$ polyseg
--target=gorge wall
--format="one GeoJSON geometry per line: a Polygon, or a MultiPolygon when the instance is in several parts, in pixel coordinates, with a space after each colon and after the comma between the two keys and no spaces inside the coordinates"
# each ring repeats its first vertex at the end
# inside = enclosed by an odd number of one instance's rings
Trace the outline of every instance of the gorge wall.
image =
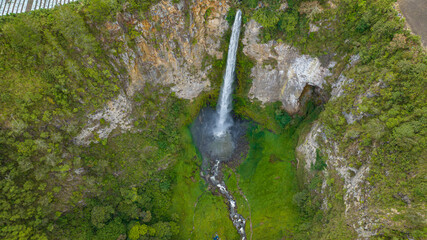
{"type": "MultiPolygon", "coordinates": [[[[128,86],[117,99],[126,110],[115,114],[106,114],[119,103],[111,102],[111,106],[90,117],[90,122],[77,139],[79,144],[89,144],[91,133],[98,131],[99,138],[106,138],[116,126],[127,132],[131,127],[129,116],[132,102],[127,100],[148,83],[170,86],[172,91],[180,98],[191,100],[212,87],[208,75],[213,66],[205,58],[223,59],[220,49],[221,40],[229,27],[226,17],[231,5],[227,0],[218,1],[198,0],[190,4],[186,1],[175,4],[170,1],[162,1],[152,7],[146,16],[137,16],[126,13],[117,16],[117,21],[108,23],[104,26],[110,34],[103,39],[106,43],[112,41],[120,43],[122,52],[110,55],[117,65],[125,65],[129,74],[128,86]],[[118,122],[105,129],[97,123],[103,115],[107,121],[118,122]],[[131,33],[132,39],[128,39],[124,33],[131,33]]],[[[252,85],[249,92],[248,98],[255,102],[259,101],[261,105],[280,101],[284,109],[291,115],[299,113],[304,103],[300,100],[307,86],[322,95],[324,100],[332,102],[345,95],[346,86],[353,84],[353,80],[346,77],[341,71],[351,69],[360,60],[358,55],[342,56],[340,62],[332,61],[333,53],[323,58],[319,58],[303,54],[295,47],[284,43],[273,41],[262,43],[260,37],[262,26],[251,18],[243,26],[243,53],[254,61],[254,66],[251,70],[252,85]],[[335,69],[338,64],[345,65],[345,68],[335,69]]],[[[393,224],[400,225],[390,220],[398,214],[394,208],[382,208],[369,201],[372,187],[367,180],[370,169],[370,157],[363,155],[357,143],[350,144],[344,150],[339,147],[341,139],[334,139],[327,136],[328,129],[318,120],[301,136],[296,150],[299,170],[303,171],[305,177],[302,181],[307,185],[313,178],[312,168],[319,152],[326,156],[327,168],[321,172],[322,188],[320,195],[323,200],[322,209],[326,214],[330,208],[328,202],[343,192],[342,202],[345,206],[343,216],[348,226],[357,234],[358,238],[363,239],[376,235],[380,226],[393,224]],[[362,164],[355,166],[348,161],[349,158],[358,158],[362,164]],[[332,187],[329,181],[334,178],[339,179],[332,187]]],[[[364,97],[369,99],[382,83],[378,82],[372,86],[372,90],[358,96],[355,102],[355,112],[360,112],[358,106],[364,97]]],[[[342,112],[347,124],[355,123],[367,115],[362,113],[342,112]]],[[[310,23],[310,32],[322,30],[321,24],[310,23]]]]}
{"type": "Polygon", "coordinates": [[[207,77],[208,71],[213,67],[210,65],[204,66],[206,55],[222,59],[222,54],[219,50],[221,38],[229,26],[225,18],[230,5],[225,1],[195,1],[190,5],[185,1],[175,4],[169,1],[162,1],[150,9],[149,13],[144,17],[125,14],[118,16],[118,21],[107,26],[115,37],[114,41],[122,42],[124,51],[120,54],[120,58],[127,67],[131,77],[127,93],[131,95],[143,86],[144,82],[149,82],[172,86],[171,90],[180,98],[189,99],[195,98],[203,91],[209,89],[210,83],[207,77]],[[132,31],[135,36],[134,40],[136,45],[132,48],[128,46],[127,41],[123,35],[123,31],[132,31]]]}
{"type": "Polygon", "coordinates": [[[111,56],[113,66],[125,66],[128,74],[122,76],[127,84],[126,89],[120,93],[119,97],[109,102],[105,108],[89,116],[88,124],[75,139],[76,144],[88,144],[93,141],[94,132],[101,139],[107,138],[112,131],[117,128],[125,131],[130,130],[132,102],[128,100],[147,83],[169,86],[177,97],[191,100],[195,98],[203,91],[210,90],[211,83],[207,76],[212,67],[207,58],[223,59],[220,44],[225,32],[229,27],[225,17],[230,7],[228,1],[211,1],[201,0],[190,3],[186,1],[175,3],[168,1],[163,1],[151,7],[149,11],[144,16],[127,13],[117,15],[115,22],[108,22],[103,26],[97,27],[104,32],[108,33],[101,38],[105,45],[120,45],[119,50],[111,49],[111,56]],[[99,124],[101,117],[111,124],[106,127],[99,124]],[[119,110],[113,106],[122,106],[119,110]]]}
{"type": "MultiPolygon", "coordinates": [[[[342,74],[337,74],[338,70],[334,71],[337,63],[330,57],[321,59],[298,53],[300,51],[292,46],[274,41],[264,43],[260,42],[261,25],[254,20],[250,20],[245,26],[245,31],[243,41],[245,54],[255,61],[255,65],[252,69],[251,74],[253,81],[248,97],[253,100],[258,100],[263,104],[280,101],[284,109],[290,114],[298,113],[302,106],[301,98],[305,87],[312,87],[323,94],[328,95],[327,99],[333,100],[343,95],[346,84],[352,83],[353,79],[348,79],[342,74]],[[325,89],[330,89],[330,93],[325,89]]],[[[326,161],[328,168],[324,170],[321,196],[324,200],[322,206],[323,211],[328,212],[328,198],[336,194],[337,189],[328,189],[327,178],[334,174],[343,180],[342,188],[346,192],[343,199],[345,206],[345,218],[361,239],[368,238],[376,234],[376,227],[380,224],[375,217],[377,211],[372,212],[367,203],[370,189],[369,184],[366,178],[369,172],[369,161],[365,164],[356,168],[350,166],[346,159],[351,155],[361,157],[357,145],[353,145],[350,149],[353,150],[347,155],[343,156],[338,148],[338,144],[335,140],[327,138],[324,132],[324,127],[320,122],[315,122],[308,133],[300,137],[299,144],[296,149],[298,166],[303,169],[306,185],[313,179],[312,167],[315,163],[318,151],[324,152],[328,157],[326,161]]],[[[347,65],[346,70],[354,65],[359,61],[359,56],[352,56],[347,65]]],[[[363,116],[353,116],[350,112],[348,122],[352,123],[363,116]]]]}
{"type": "MultiPolygon", "coordinates": [[[[104,38],[105,43],[113,41],[120,43],[122,50],[118,55],[110,55],[117,65],[125,65],[129,74],[128,86],[117,98],[109,103],[105,108],[90,116],[87,126],[75,140],[79,144],[88,144],[92,141],[95,131],[100,139],[105,139],[116,128],[126,131],[131,130],[132,122],[130,118],[132,103],[129,99],[147,83],[171,86],[171,90],[180,98],[193,100],[203,91],[210,90],[210,81],[207,76],[213,65],[205,65],[206,55],[221,60],[220,42],[229,26],[225,18],[230,7],[227,1],[217,1],[199,0],[187,6],[185,0],[175,5],[169,1],[162,1],[152,7],[146,16],[137,16],[126,13],[117,16],[117,21],[108,23],[104,26],[110,34],[104,38]],[[111,123],[107,126],[102,126],[99,122],[101,118],[111,123]],[[125,33],[131,32],[132,39],[126,39],[125,33]]],[[[242,51],[256,63],[251,71],[252,84],[248,97],[253,101],[259,101],[264,104],[280,101],[284,109],[290,114],[297,114],[302,106],[300,99],[306,86],[315,88],[324,93],[325,88],[332,85],[332,98],[336,98],[343,93],[343,86],[347,79],[343,75],[336,80],[331,77],[336,62],[300,54],[298,49],[292,46],[274,41],[261,44],[260,37],[262,26],[252,19],[243,26],[242,40],[244,47],[242,51]]],[[[353,216],[349,220],[362,238],[372,236],[370,220],[362,210],[364,195],[360,186],[363,182],[369,167],[356,170],[347,166],[344,157],[339,155],[333,141],[321,138],[331,146],[322,150],[331,154],[327,162],[331,171],[337,171],[344,180],[347,191],[345,198],[346,208],[346,216],[353,216]],[[348,171],[354,171],[356,176],[351,178],[348,171]]],[[[301,144],[297,148],[299,166],[305,166],[305,171],[310,172],[310,166],[315,162],[317,149],[321,148],[317,137],[322,136],[322,126],[316,122],[309,133],[300,140],[301,144]]]]}

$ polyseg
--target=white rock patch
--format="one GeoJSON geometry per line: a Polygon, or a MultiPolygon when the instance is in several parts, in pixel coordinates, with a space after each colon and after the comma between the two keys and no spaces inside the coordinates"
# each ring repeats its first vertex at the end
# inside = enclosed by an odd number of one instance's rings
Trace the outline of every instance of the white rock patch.
{"type": "Polygon", "coordinates": [[[98,111],[94,114],[88,116],[89,120],[87,125],[74,140],[76,144],[81,145],[87,145],[94,141],[93,134],[95,131],[100,139],[104,139],[108,137],[111,132],[115,129],[119,127],[124,131],[130,130],[132,121],[129,117],[132,109],[132,105],[124,93],[120,93],[116,99],[110,101],[103,109],[98,111]],[[106,124],[102,126],[100,122],[103,118],[106,124]]]}
{"type": "MultiPolygon", "coordinates": [[[[264,104],[270,102],[281,101],[286,111],[292,114],[298,112],[300,106],[299,99],[306,85],[322,88],[326,77],[332,75],[328,67],[322,67],[319,59],[311,57],[307,55],[301,55],[298,50],[288,45],[272,41],[263,44],[259,43],[259,36],[262,26],[252,19],[246,25],[243,41],[244,47],[243,52],[257,62],[252,69],[251,76],[253,80],[249,95],[250,99],[258,99],[264,104]]],[[[334,66],[334,63],[328,66],[334,66]]]]}
{"type": "Polygon", "coordinates": [[[320,28],[316,25],[311,23],[309,25],[309,32],[312,33],[310,32],[315,32],[319,31],[320,28]]]}
{"type": "MultiPolygon", "coordinates": [[[[296,150],[297,150],[297,153],[301,154],[303,158],[302,160],[304,161],[306,171],[311,171],[311,167],[314,163],[315,165],[316,157],[316,150],[319,146],[316,140],[319,135],[321,134],[321,130],[320,125],[316,122],[312,127],[310,131],[305,138],[303,143],[298,146],[296,150]]],[[[298,157],[298,164],[300,160],[298,157]]]]}
{"type": "Polygon", "coordinates": [[[332,88],[330,101],[338,98],[344,94],[344,86],[349,83],[353,82],[353,79],[347,79],[342,73],[338,78],[338,80],[332,84],[332,88]]]}

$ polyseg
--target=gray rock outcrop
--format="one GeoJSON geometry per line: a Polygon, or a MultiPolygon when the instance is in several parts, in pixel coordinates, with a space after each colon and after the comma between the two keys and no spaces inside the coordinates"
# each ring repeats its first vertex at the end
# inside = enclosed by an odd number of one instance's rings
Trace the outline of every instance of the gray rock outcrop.
{"type": "Polygon", "coordinates": [[[94,133],[99,139],[103,139],[107,138],[114,129],[119,128],[123,131],[131,130],[132,124],[132,119],[130,119],[130,114],[132,110],[132,104],[124,93],[122,92],[114,99],[110,101],[105,105],[103,109],[99,110],[93,114],[88,115],[88,122],[86,126],[82,130],[74,139],[74,142],[79,145],[87,145],[96,140],[94,137],[94,133]]]}
{"type": "MultiPolygon", "coordinates": [[[[315,163],[316,159],[316,151],[321,150],[327,157],[326,162],[327,168],[323,170],[323,174],[324,178],[322,186],[323,202],[328,203],[328,197],[325,193],[325,188],[329,188],[326,182],[326,178],[334,172],[343,180],[343,184],[344,194],[343,199],[345,206],[345,215],[349,225],[356,231],[360,239],[367,239],[374,235],[378,232],[377,227],[377,223],[373,214],[369,212],[368,203],[369,193],[371,188],[367,179],[370,168],[368,162],[357,168],[352,167],[347,159],[347,156],[341,154],[338,148],[338,144],[334,141],[327,138],[323,132],[325,128],[320,123],[315,122],[308,133],[302,137],[299,144],[296,149],[296,154],[299,167],[304,167],[304,172],[311,173],[311,165],[315,163]]],[[[357,156],[361,153],[356,150],[353,154],[357,156]]],[[[310,174],[307,174],[306,181],[310,181],[310,174]]],[[[327,203],[326,206],[321,209],[327,210],[327,203]]]]}
{"type": "Polygon", "coordinates": [[[262,26],[254,20],[250,20],[245,26],[244,38],[242,39],[244,46],[243,52],[255,61],[255,65],[252,70],[251,75],[253,83],[249,93],[249,98],[260,100],[263,104],[270,102],[281,101],[286,111],[291,114],[298,112],[301,106],[299,99],[304,89],[307,85],[323,89],[326,82],[325,78],[331,75],[329,68],[333,67],[335,63],[331,63],[322,64],[318,58],[314,58],[307,55],[301,55],[297,49],[291,46],[273,41],[265,43],[259,43],[259,36],[262,26]]]}

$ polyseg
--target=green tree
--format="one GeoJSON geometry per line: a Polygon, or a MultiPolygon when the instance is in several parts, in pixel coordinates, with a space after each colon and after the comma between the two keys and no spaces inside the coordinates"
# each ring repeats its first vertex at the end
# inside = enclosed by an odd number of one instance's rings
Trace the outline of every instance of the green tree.
{"type": "Polygon", "coordinates": [[[277,12],[273,9],[263,8],[258,10],[254,13],[253,18],[265,28],[275,28],[280,19],[277,12]]]}
{"type": "Polygon", "coordinates": [[[69,6],[66,6],[61,8],[53,14],[54,20],[54,29],[61,33],[66,40],[71,44],[72,44],[88,53],[89,52],[96,52],[99,50],[99,46],[95,38],[89,31],[85,23],[83,18],[75,11],[69,6]]]}
{"type": "Polygon", "coordinates": [[[126,234],[126,228],[124,224],[122,223],[120,218],[115,218],[114,220],[109,222],[106,226],[102,228],[97,230],[97,233],[95,238],[101,240],[115,240],[122,236],[126,234]]]}
{"type": "Polygon", "coordinates": [[[105,226],[105,222],[107,222],[110,218],[112,213],[113,214],[114,213],[114,209],[110,206],[96,206],[92,209],[91,214],[91,220],[92,224],[98,228],[101,228],[105,226]]]}
{"type": "Polygon", "coordinates": [[[292,12],[287,12],[281,15],[280,19],[279,28],[281,30],[285,32],[288,37],[292,38],[296,33],[296,27],[298,23],[299,18],[298,16],[298,12],[294,11],[290,11],[292,12]]]}
{"type": "Polygon", "coordinates": [[[161,239],[171,239],[173,235],[174,235],[178,234],[179,230],[179,229],[176,223],[172,222],[159,222],[155,224],[154,223],[153,227],[155,230],[155,236],[161,239]]]}
{"type": "Polygon", "coordinates": [[[134,240],[140,239],[138,238],[141,236],[143,236],[147,234],[148,232],[148,226],[144,224],[141,224],[137,223],[130,229],[129,234],[129,239],[134,240]]]}
{"type": "Polygon", "coordinates": [[[87,6],[86,11],[89,16],[93,21],[98,22],[102,22],[106,20],[108,18],[115,7],[119,6],[116,0],[91,0],[87,6]]]}

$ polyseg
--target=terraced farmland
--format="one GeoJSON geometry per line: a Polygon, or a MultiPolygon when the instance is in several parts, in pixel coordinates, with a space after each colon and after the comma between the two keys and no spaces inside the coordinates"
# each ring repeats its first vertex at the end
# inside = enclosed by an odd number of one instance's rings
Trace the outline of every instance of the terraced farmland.
{"type": "Polygon", "coordinates": [[[76,1],[78,0],[0,0],[0,16],[15,13],[19,13],[31,11],[39,9],[47,9],[52,8],[57,5],[61,5],[76,1]]]}

